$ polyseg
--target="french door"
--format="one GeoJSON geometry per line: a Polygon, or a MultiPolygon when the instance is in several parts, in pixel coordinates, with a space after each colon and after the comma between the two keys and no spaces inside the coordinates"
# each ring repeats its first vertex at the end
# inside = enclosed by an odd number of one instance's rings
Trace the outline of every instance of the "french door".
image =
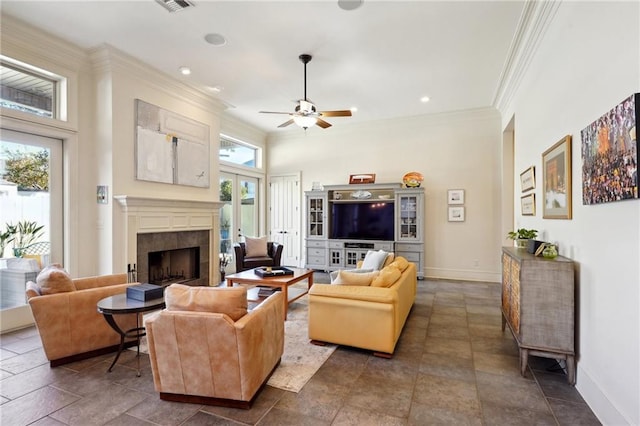
{"type": "MultiPolygon", "coordinates": [[[[243,241],[243,236],[260,237],[260,227],[259,214],[260,210],[259,185],[259,178],[223,172],[220,176],[220,201],[225,203],[220,212],[220,253],[227,253],[233,256],[233,243],[243,241]]],[[[234,272],[236,263],[232,262],[226,268],[227,272],[234,272]]]]}
{"type": "Polygon", "coordinates": [[[63,263],[63,149],[61,140],[0,128],[0,234],[4,233],[4,249],[0,255],[0,286],[2,293],[0,300],[1,330],[7,330],[25,325],[32,321],[29,309],[25,301],[25,285],[27,280],[34,280],[38,270],[50,263],[63,263]],[[14,257],[30,258],[28,271],[13,271],[14,257]],[[30,226],[39,230],[31,241],[24,239],[29,237],[17,232],[8,237],[12,229],[20,228],[24,229],[30,226]]]}

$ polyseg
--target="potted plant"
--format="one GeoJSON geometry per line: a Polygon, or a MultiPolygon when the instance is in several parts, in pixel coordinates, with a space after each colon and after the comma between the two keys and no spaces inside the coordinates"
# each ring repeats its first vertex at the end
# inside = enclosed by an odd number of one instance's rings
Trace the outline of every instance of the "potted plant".
{"type": "Polygon", "coordinates": [[[536,239],[538,231],[534,229],[529,229],[521,228],[514,231],[508,233],[507,237],[515,241],[516,247],[521,248],[527,248],[528,240],[531,239],[536,239]]]}
{"type": "Polygon", "coordinates": [[[36,221],[19,221],[17,225],[7,225],[8,230],[15,236],[13,240],[14,252],[14,256],[21,257],[24,249],[43,235],[43,231],[44,225],[38,225],[36,221]]]}
{"type": "Polygon", "coordinates": [[[3,254],[6,247],[9,243],[13,241],[15,237],[15,233],[13,231],[9,226],[10,225],[6,225],[7,227],[6,231],[0,232],[0,258],[3,257],[3,254]]]}

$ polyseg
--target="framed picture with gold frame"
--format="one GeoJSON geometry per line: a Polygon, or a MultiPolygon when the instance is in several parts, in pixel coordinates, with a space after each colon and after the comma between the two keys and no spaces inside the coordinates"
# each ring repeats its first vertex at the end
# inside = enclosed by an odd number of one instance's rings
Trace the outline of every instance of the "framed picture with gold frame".
{"type": "Polygon", "coordinates": [[[521,215],[535,216],[535,193],[531,193],[521,197],[521,215]]]}
{"type": "Polygon", "coordinates": [[[526,192],[532,189],[535,189],[535,166],[531,166],[520,174],[521,186],[521,192],[526,192]]]}
{"type": "Polygon", "coordinates": [[[542,190],[543,198],[543,218],[548,219],[572,219],[572,186],[571,177],[572,173],[571,166],[571,135],[567,135],[542,154],[543,180],[543,186],[542,190]]]}

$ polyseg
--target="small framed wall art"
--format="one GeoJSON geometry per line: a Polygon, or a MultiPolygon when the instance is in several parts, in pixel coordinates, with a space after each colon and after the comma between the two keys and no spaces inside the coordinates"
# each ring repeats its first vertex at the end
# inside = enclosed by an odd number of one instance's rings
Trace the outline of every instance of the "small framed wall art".
{"type": "Polygon", "coordinates": [[[572,219],[572,213],[571,158],[571,135],[567,135],[542,154],[543,174],[543,218],[550,219],[572,219]]]}
{"type": "Polygon", "coordinates": [[[465,208],[462,206],[457,206],[453,207],[448,207],[448,221],[451,222],[463,222],[465,219],[465,208]]]}
{"type": "Polygon", "coordinates": [[[535,193],[531,193],[521,197],[521,214],[524,215],[535,216],[535,193]]]}
{"type": "Polygon", "coordinates": [[[462,189],[450,189],[447,193],[448,204],[451,205],[460,205],[464,204],[464,190],[462,189]]]}
{"type": "Polygon", "coordinates": [[[349,184],[371,184],[375,183],[375,179],[376,175],[374,174],[352,174],[351,176],[350,174],[349,184]]]}
{"type": "Polygon", "coordinates": [[[521,192],[526,192],[532,189],[535,189],[535,166],[531,166],[520,174],[521,186],[521,192]]]}

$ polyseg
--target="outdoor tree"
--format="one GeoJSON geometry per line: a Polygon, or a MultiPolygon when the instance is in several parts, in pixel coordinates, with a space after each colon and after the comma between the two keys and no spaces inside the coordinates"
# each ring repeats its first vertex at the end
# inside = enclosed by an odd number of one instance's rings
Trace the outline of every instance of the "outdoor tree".
{"type": "Polygon", "coordinates": [[[18,185],[18,189],[22,191],[49,191],[49,154],[47,150],[42,150],[35,152],[22,152],[5,149],[6,158],[4,179],[18,185]]]}
{"type": "MultiPolygon", "coordinates": [[[[223,180],[220,184],[220,201],[232,201],[232,180],[223,180]]],[[[241,199],[245,199],[248,194],[248,190],[245,186],[241,186],[241,199]]]]}

